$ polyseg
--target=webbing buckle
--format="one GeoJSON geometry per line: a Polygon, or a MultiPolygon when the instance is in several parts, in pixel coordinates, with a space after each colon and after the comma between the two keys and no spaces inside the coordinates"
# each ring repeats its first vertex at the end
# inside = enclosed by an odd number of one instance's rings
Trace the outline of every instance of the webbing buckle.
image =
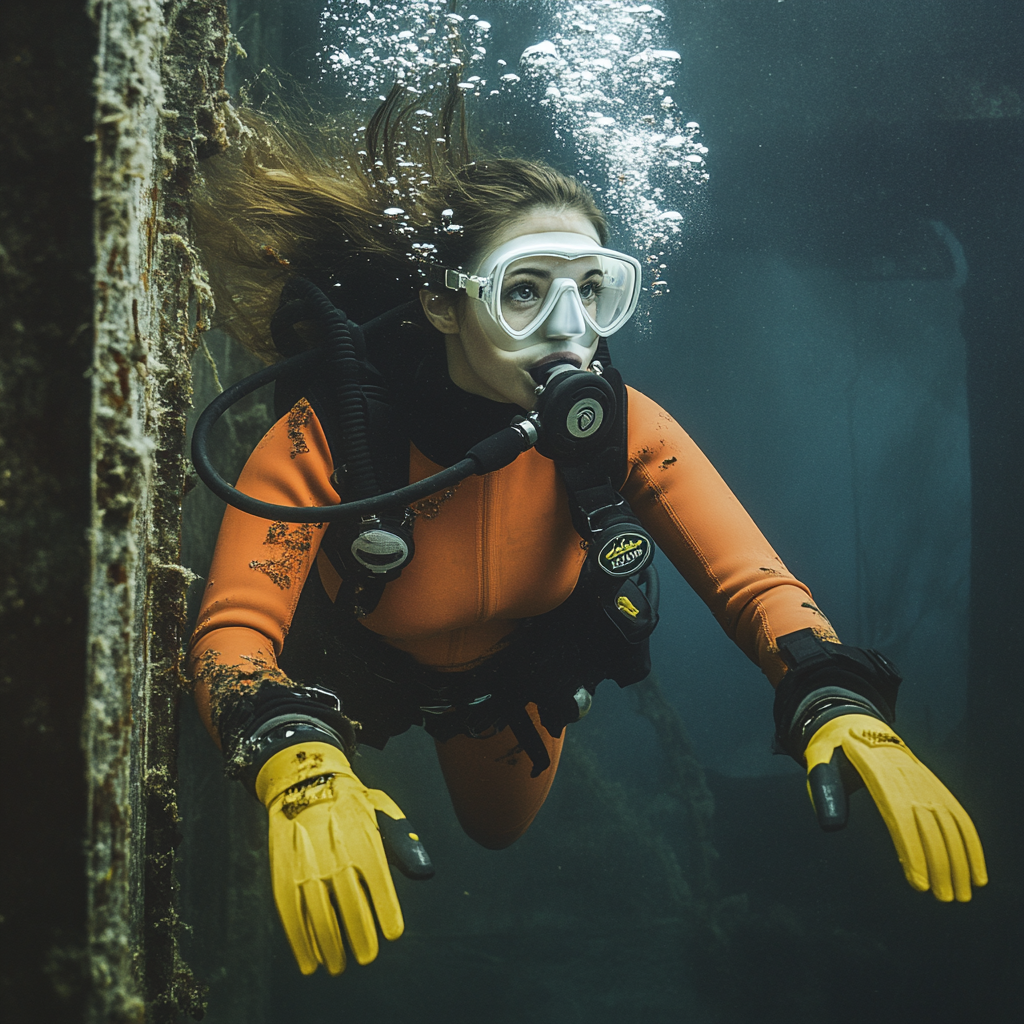
{"type": "Polygon", "coordinates": [[[445,269],[445,284],[448,289],[457,291],[464,290],[471,297],[477,299],[484,298],[486,289],[490,279],[455,271],[450,269],[445,269]]]}
{"type": "Polygon", "coordinates": [[[604,531],[600,528],[595,528],[593,520],[601,514],[625,505],[625,500],[618,494],[618,500],[611,503],[599,507],[591,511],[582,510],[585,518],[587,527],[592,536],[604,531]]]}

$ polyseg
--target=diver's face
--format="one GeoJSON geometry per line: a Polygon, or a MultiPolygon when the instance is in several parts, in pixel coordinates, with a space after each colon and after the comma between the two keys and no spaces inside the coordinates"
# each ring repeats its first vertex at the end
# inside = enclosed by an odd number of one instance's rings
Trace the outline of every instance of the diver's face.
{"type": "MultiPolygon", "coordinates": [[[[534,409],[536,383],[528,371],[554,361],[567,360],[584,369],[590,365],[597,348],[597,335],[586,325],[572,302],[558,303],[539,331],[522,342],[514,342],[489,315],[482,302],[466,297],[455,309],[458,333],[445,335],[449,370],[453,382],[466,391],[500,402],[515,404],[527,411],[534,409]]],[[[545,256],[525,258],[512,263],[501,284],[501,306],[503,318],[515,330],[524,329],[535,318],[551,282],[561,277],[575,280],[583,304],[594,303],[599,285],[596,258],[586,257],[571,260],[545,256]]],[[[534,210],[511,221],[489,246],[489,252],[519,236],[551,232],[578,234],[581,242],[600,244],[594,227],[586,217],[575,211],[534,210]]]]}

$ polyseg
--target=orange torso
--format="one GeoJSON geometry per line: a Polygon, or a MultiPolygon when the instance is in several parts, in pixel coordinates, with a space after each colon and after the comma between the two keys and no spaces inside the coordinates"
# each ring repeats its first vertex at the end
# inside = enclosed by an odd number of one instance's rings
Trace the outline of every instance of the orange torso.
{"type": "MultiPolygon", "coordinates": [[[[388,584],[378,607],[361,622],[426,665],[457,671],[493,651],[520,621],[561,605],[575,584],[586,553],[570,521],[566,494],[553,462],[530,450],[503,470],[465,480],[451,490],[416,503],[415,556],[397,581],[388,584]]],[[[727,634],[776,682],[784,672],[774,638],[808,626],[832,640],[836,637],[804,585],[794,579],[699,449],[667,413],[644,396],[629,389],[629,475],[622,492],[656,542],[711,609],[727,634]]],[[[215,669],[236,671],[240,685],[256,671],[273,669],[284,644],[300,591],[316,561],[323,586],[333,599],[340,580],[319,548],[323,527],[268,522],[227,508],[189,656],[199,703],[209,723],[208,683],[215,669]]],[[[237,486],[245,492],[275,504],[327,505],[339,500],[329,483],[332,467],[328,444],[312,411],[302,402],[268,432],[247,463],[237,486]]],[[[422,479],[441,469],[411,446],[410,481],[422,479]]]]}
{"type": "MultiPolygon", "coordinates": [[[[564,488],[551,461],[530,450],[502,471],[463,480],[448,499],[420,504],[414,530],[416,555],[398,580],[388,585],[377,609],[362,620],[363,624],[431,666],[457,666],[477,659],[514,628],[515,622],[557,608],[573,590],[586,554],[571,523],[564,488]]],[[[409,480],[420,480],[441,469],[412,447],[409,480]]]]}

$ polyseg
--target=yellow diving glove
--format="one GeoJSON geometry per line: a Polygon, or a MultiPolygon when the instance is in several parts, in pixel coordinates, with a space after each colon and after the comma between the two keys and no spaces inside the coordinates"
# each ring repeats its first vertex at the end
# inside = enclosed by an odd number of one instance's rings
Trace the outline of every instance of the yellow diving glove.
{"type": "Polygon", "coordinates": [[[813,733],[805,751],[808,774],[808,791],[822,827],[831,831],[844,826],[846,821],[847,793],[857,782],[849,776],[851,767],[870,793],[889,831],[908,882],[918,891],[930,890],[942,902],[971,900],[971,885],[984,886],[988,880],[981,843],[971,818],[940,780],[912,753],[901,738],[884,722],[866,714],[843,714],[825,723],[813,733]]]}
{"type": "Polygon", "coordinates": [[[842,829],[848,820],[848,795],[864,785],[882,814],[909,883],[919,891],[931,890],[939,901],[970,901],[972,885],[985,886],[987,875],[981,843],[970,817],[937,777],[921,763],[892,729],[901,677],[893,664],[878,651],[852,647],[821,638],[808,628],[777,638],[778,654],[789,669],[775,691],[775,751],[787,753],[807,769],[807,788],[821,828],[827,831],[842,829]]]}
{"type": "Polygon", "coordinates": [[[388,864],[389,860],[411,877],[426,878],[434,874],[428,856],[398,806],[384,791],[368,789],[353,773],[347,756],[333,744],[313,741],[299,743],[274,753],[260,769],[255,786],[257,796],[268,809],[270,864],[275,901],[286,933],[302,974],[312,974],[321,962],[333,976],[345,970],[346,956],[339,919],[352,954],[362,966],[374,960],[379,950],[374,911],[385,939],[396,940],[405,929],[402,914],[388,864]]]}

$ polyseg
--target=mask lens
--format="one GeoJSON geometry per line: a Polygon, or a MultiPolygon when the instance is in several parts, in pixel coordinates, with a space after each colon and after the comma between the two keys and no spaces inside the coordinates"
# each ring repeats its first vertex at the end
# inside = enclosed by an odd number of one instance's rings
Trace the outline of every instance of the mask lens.
{"type": "Polygon", "coordinates": [[[626,261],[607,256],[598,257],[601,271],[600,284],[592,317],[599,331],[605,332],[614,326],[620,326],[622,317],[630,310],[636,284],[636,272],[634,266],[626,261]]]}
{"type": "Polygon", "coordinates": [[[552,282],[567,279],[575,283],[584,314],[598,332],[603,333],[618,325],[632,303],[636,281],[636,270],[630,262],[603,254],[587,254],[571,257],[537,254],[516,259],[504,269],[497,297],[500,319],[508,329],[517,333],[536,329],[551,312],[552,303],[547,301],[552,282]]]}
{"type": "Polygon", "coordinates": [[[552,263],[557,262],[550,257],[537,257],[517,260],[506,269],[502,278],[499,295],[501,319],[515,332],[526,330],[538,320],[552,282],[556,275],[552,273],[552,263]]]}

